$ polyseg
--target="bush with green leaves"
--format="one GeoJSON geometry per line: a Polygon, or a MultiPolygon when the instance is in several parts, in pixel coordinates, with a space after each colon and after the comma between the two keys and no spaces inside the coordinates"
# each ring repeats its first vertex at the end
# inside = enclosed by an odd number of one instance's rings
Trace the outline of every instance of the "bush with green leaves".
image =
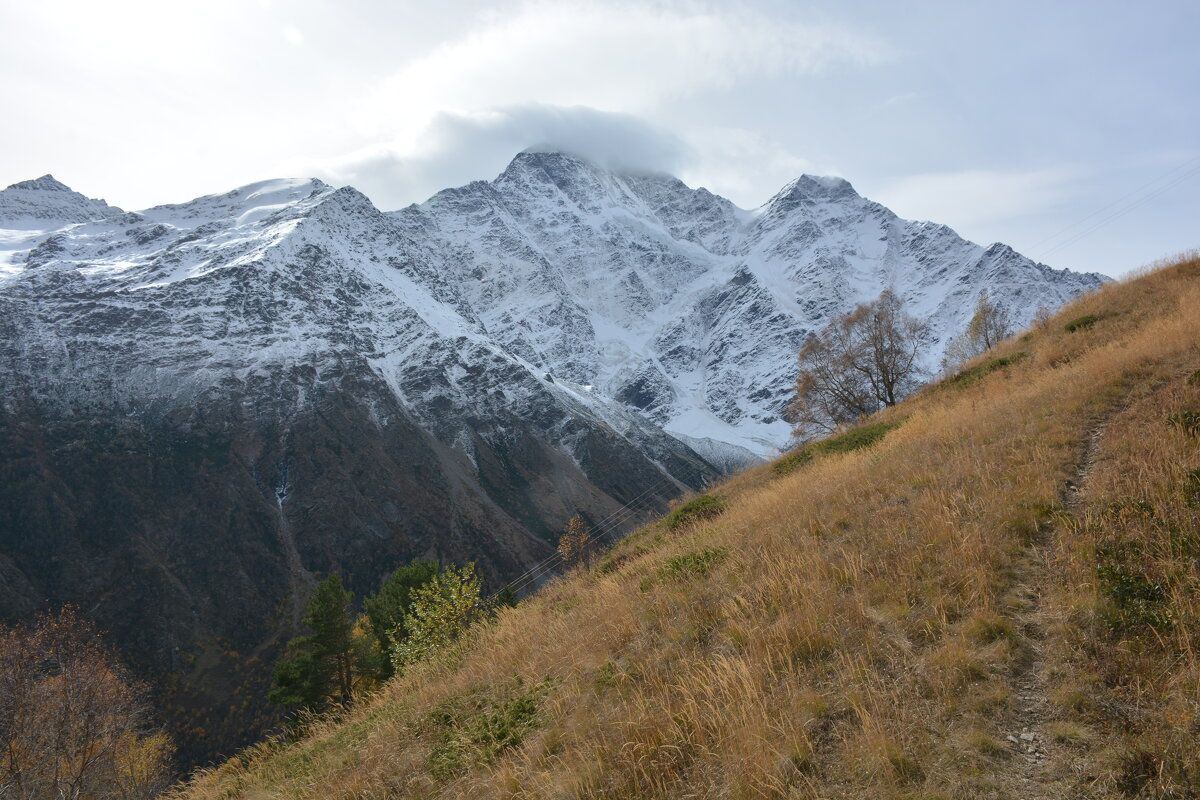
{"type": "Polygon", "coordinates": [[[771,466],[775,475],[785,475],[810,462],[816,455],[824,455],[846,453],[872,446],[882,439],[886,434],[900,426],[904,419],[892,421],[881,421],[858,426],[836,436],[809,444],[782,457],[771,466]]]}
{"type": "Polygon", "coordinates": [[[1096,323],[1100,317],[1095,314],[1088,314],[1071,320],[1064,325],[1064,330],[1069,333],[1073,333],[1077,331],[1087,329],[1096,323]]]}
{"type": "Polygon", "coordinates": [[[717,517],[725,511],[725,502],[718,497],[711,495],[705,494],[688,501],[672,511],[661,520],[660,524],[670,530],[676,530],[685,526],[717,517]]]}
{"type": "Polygon", "coordinates": [[[428,659],[438,651],[454,642],[477,620],[482,617],[485,607],[479,578],[473,563],[461,568],[449,567],[412,592],[411,608],[404,618],[402,636],[396,636],[399,627],[392,633],[392,659],[395,672],[401,672],[407,667],[428,659]]]}
{"type": "Polygon", "coordinates": [[[1167,417],[1168,424],[1182,431],[1190,436],[1200,436],[1200,411],[1194,410],[1189,410],[1172,414],[1167,417]]]}
{"type": "Polygon", "coordinates": [[[727,547],[712,547],[686,553],[668,559],[659,570],[659,576],[670,579],[686,579],[704,576],[714,567],[726,559],[729,551],[727,547]]]}
{"type": "Polygon", "coordinates": [[[1007,356],[993,358],[961,371],[947,379],[943,385],[959,387],[969,385],[976,382],[991,373],[1005,368],[1019,362],[1028,356],[1027,351],[1019,351],[1007,356]]]}
{"type": "Polygon", "coordinates": [[[371,634],[378,650],[371,660],[377,679],[384,680],[394,673],[391,655],[393,640],[406,638],[405,616],[411,611],[415,591],[429,583],[439,572],[439,563],[431,560],[416,560],[396,570],[382,586],[377,594],[364,600],[363,607],[371,634]]]}
{"type": "Polygon", "coordinates": [[[1143,625],[1155,628],[1169,627],[1174,622],[1174,613],[1170,603],[1170,589],[1165,580],[1147,569],[1142,544],[1135,541],[1104,542],[1096,547],[1096,572],[1098,587],[1107,604],[1103,617],[1112,630],[1122,632],[1131,631],[1143,625]]]}
{"type": "Polygon", "coordinates": [[[475,694],[453,698],[438,705],[429,717],[437,732],[427,763],[431,774],[436,780],[447,780],[472,766],[490,763],[501,753],[520,744],[527,733],[537,725],[541,701],[551,685],[548,680],[527,688],[518,677],[513,688],[497,699],[475,694]]]}
{"type": "Polygon", "coordinates": [[[1184,481],[1184,497],[1188,505],[1195,506],[1200,506],[1200,469],[1190,470],[1185,476],[1184,481]]]}

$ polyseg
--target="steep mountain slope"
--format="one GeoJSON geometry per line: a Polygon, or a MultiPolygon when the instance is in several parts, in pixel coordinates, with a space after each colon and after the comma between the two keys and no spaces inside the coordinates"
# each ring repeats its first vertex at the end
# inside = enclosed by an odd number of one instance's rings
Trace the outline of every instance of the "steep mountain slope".
{"type": "Polygon", "coordinates": [[[1019,324],[1027,324],[1040,307],[1052,309],[1103,282],[1102,276],[1051,270],[999,244],[984,248],[963,240],[945,226],[904,221],[884,207],[859,196],[844,179],[801,176],[755,212],[744,211],[704,189],[693,190],[670,176],[616,173],[562,152],[524,152],[495,180],[443,191],[425,203],[392,214],[413,238],[424,241],[491,337],[532,364],[587,385],[641,410],[671,432],[738,445],[763,456],[786,444],[791,430],[780,416],[795,379],[795,355],[806,334],[891,286],[903,296],[914,313],[931,321],[928,362],[935,365],[947,340],[964,327],[981,290],[1012,309],[1019,324]]]}
{"type": "Polygon", "coordinates": [[[26,250],[12,250],[0,297],[0,618],[20,618],[49,603],[76,602],[111,632],[138,669],[171,693],[163,700],[179,730],[198,731],[199,740],[183,741],[189,759],[233,746],[265,719],[265,668],[292,631],[315,578],[337,570],[358,594],[373,591],[386,572],[417,556],[478,563],[494,587],[551,552],[558,533],[575,512],[598,522],[629,502],[640,516],[717,474],[707,462],[631,410],[535,368],[491,342],[457,292],[396,226],[353,189],[336,190],[314,181],[276,181],[129,215],[89,201],[48,178],[0,192],[0,210],[18,207],[24,217],[0,222],[10,230],[27,219],[26,250]]]}
{"type": "Polygon", "coordinates": [[[397,680],[344,718],[317,725],[304,741],[264,743],[180,790],[180,798],[542,797],[621,798],[746,797],[946,798],[1189,797],[1200,791],[1195,755],[1200,623],[1200,477],[1200,260],[1194,255],[1141,278],[1103,288],[876,420],[874,445],[862,432],[743,475],[715,489],[726,511],[690,525],[649,527],[625,540],[593,569],[574,574],[475,630],[464,645],[397,680]]]}

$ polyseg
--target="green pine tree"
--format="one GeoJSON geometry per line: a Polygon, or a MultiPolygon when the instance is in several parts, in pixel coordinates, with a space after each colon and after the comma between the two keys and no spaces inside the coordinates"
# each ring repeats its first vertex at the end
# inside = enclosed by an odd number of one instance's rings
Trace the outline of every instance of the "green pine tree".
{"type": "Polygon", "coordinates": [[[363,608],[368,619],[370,631],[377,645],[377,650],[368,666],[379,680],[385,680],[395,673],[391,657],[393,639],[406,639],[405,617],[411,610],[414,591],[425,585],[438,574],[439,564],[431,560],[417,560],[396,570],[383,585],[377,594],[364,600],[363,608]]]}
{"type": "Polygon", "coordinates": [[[274,673],[275,685],[269,696],[273,702],[295,709],[322,710],[333,701],[348,705],[352,700],[352,638],[353,622],[349,612],[352,594],[343,588],[340,577],[336,574],[319,583],[310,600],[303,621],[313,634],[296,638],[289,642],[286,654],[277,662],[274,673]]]}

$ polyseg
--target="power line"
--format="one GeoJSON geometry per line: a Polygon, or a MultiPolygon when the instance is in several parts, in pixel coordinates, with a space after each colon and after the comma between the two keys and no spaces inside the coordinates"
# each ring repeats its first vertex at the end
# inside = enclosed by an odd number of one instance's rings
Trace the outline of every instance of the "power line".
{"type": "MultiPolygon", "coordinates": [[[[593,528],[590,546],[610,536],[617,531],[638,512],[651,509],[648,504],[642,504],[638,509],[633,506],[658,490],[676,487],[675,482],[667,477],[663,477],[611,513],[593,528]]],[[[555,567],[562,557],[556,550],[550,556],[534,565],[507,585],[512,591],[516,592],[533,584],[555,567]]]]}
{"type": "MultiPolygon", "coordinates": [[[[635,512],[633,505],[658,489],[671,487],[674,483],[661,478],[657,483],[652,485],[604,519],[596,528],[596,539],[604,538],[624,524],[635,512]]],[[[548,572],[561,560],[561,555],[556,551],[547,558],[535,565],[509,585],[514,592],[524,588],[548,572]]],[[[636,510],[646,510],[646,506],[636,510]]]]}
{"type": "Polygon", "coordinates": [[[1069,238],[1053,246],[1039,257],[1045,259],[1086,236],[1186,180],[1200,171],[1200,156],[1188,160],[1154,179],[1119,197],[1068,226],[1036,242],[1028,248],[1028,253],[1043,245],[1065,235],[1069,238]],[[1075,230],[1097,217],[1113,209],[1117,210],[1076,234],[1075,230]],[[1151,192],[1142,198],[1133,199],[1150,188],[1151,192]],[[1166,180],[1167,184],[1151,189],[1166,180]]]}
{"type": "Polygon", "coordinates": [[[1198,165],[1166,184],[1104,217],[1094,224],[1046,251],[1042,257],[1047,258],[1103,227],[1122,216],[1152,200],[1200,173],[1200,165],[1198,165]]]}

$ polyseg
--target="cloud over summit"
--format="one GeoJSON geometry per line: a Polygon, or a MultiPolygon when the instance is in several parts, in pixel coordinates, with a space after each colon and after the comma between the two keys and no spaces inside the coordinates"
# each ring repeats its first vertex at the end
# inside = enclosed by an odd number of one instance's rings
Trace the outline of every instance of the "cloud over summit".
{"type": "Polygon", "coordinates": [[[580,107],[567,108],[530,104],[465,113],[440,111],[407,149],[384,143],[327,161],[296,162],[288,172],[315,176],[330,183],[353,185],[368,195],[379,207],[389,210],[426,199],[439,190],[498,174],[518,152],[528,149],[551,149],[569,152],[609,168],[677,173],[684,167],[691,150],[681,139],[631,115],[580,107]]]}

